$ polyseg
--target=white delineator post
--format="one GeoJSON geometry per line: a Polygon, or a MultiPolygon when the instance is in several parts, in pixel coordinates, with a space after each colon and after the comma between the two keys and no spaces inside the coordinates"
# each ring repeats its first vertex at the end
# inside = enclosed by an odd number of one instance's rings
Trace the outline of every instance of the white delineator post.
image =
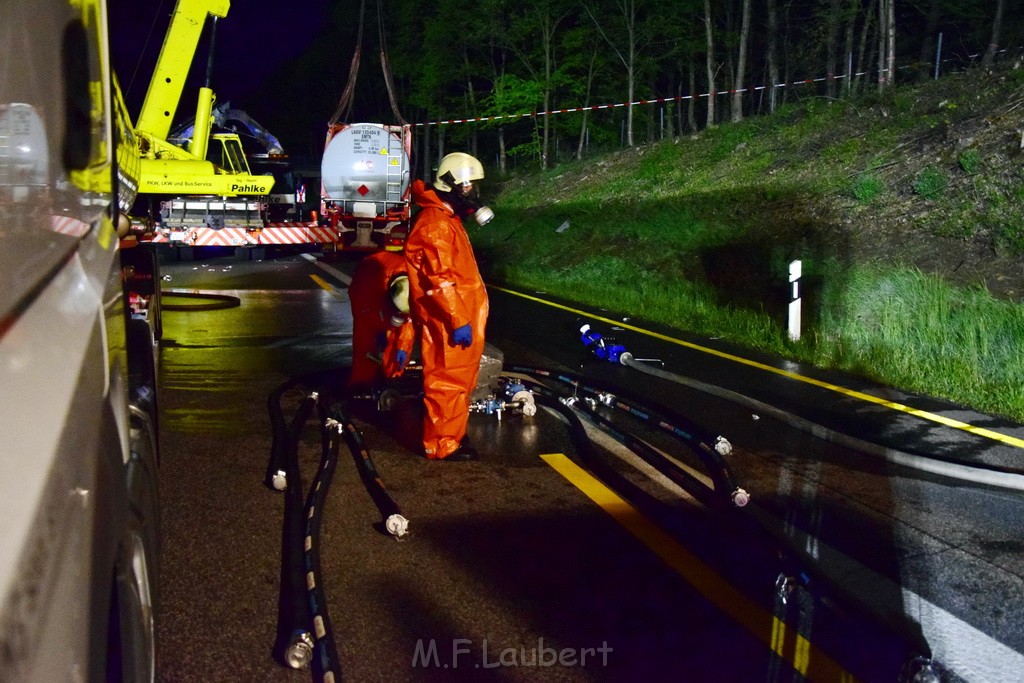
{"type": "Polygon", "coordinates": [[[790,301],[788,311],[788,332],[791,340],[798,340],[800,337],[801,325],[801,302],[799,288],[799,283],[802,272],[802,264],[800,260],[794,260],[789,265],[789,281],[791,284],[791,290],[790,301]]]}

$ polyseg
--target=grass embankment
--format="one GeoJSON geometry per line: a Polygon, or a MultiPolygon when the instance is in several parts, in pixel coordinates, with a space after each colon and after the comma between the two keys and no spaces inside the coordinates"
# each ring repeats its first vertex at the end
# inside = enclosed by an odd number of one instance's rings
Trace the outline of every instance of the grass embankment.
{"type": "Polygon", "coordinates": [[[508,181],[493,202],[498,219],[473,235],[480,259],[491,278],[701,334],[821,366],[845,370],[904,390],[938,396],[1024,422],[1024,158],[1020,153],[1024,116],[1024,69],[994,75],[964,74],[866,99],[793,103],[772,115],[719,126],[694,137],[648,145],[508,181]],[[788,263],[795,258],[803,262],[804,332],[796,343],[787,337],[788,263]]]}

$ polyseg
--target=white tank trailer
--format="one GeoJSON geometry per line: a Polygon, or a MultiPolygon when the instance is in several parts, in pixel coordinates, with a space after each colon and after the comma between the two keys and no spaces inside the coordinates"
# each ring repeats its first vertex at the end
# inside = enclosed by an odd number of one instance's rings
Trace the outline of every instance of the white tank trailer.
{"type": "Polygon", "coordinates": [[[345,248],[371,250],[383,248],[398,249],[404,244],[409,220],[411,127],[371,123],[333,124],[329,129],[321,164],[322,209],[324,217],[345,236],[340,247],[345,248]]]}

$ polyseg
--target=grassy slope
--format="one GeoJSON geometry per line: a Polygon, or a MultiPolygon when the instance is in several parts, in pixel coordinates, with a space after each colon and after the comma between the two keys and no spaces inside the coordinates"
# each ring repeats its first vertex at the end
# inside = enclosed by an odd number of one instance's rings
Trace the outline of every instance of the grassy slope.
{"type": "Polygon", "coordinates": [[[774,115],[719,126],[697,136],[640,147],[504,183],[494,205],[499,219],[473,236],[489,278],[547,291],[690,331],[723,337],[747,346],[854,372],[912,391],[930,393],[1024,421],[1024,154],[1024,68],[990,74],[971,72],[852,101],[809,100],[784,107],[774,115]],[[786,339],[787,263],[797,257],[804,265],[805,331],[800,343],[786,339]]]}

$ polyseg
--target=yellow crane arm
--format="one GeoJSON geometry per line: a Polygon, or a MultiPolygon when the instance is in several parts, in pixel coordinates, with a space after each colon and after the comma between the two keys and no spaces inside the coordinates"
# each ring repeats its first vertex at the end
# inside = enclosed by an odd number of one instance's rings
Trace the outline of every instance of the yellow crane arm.
{"type": "Polygon", "coordinates": [[[178,0],[142,108],[136,127],[138,131],[160,140],[166,140],[208,15],[222,18],[227,15],[231,0],[178,0]]]}

